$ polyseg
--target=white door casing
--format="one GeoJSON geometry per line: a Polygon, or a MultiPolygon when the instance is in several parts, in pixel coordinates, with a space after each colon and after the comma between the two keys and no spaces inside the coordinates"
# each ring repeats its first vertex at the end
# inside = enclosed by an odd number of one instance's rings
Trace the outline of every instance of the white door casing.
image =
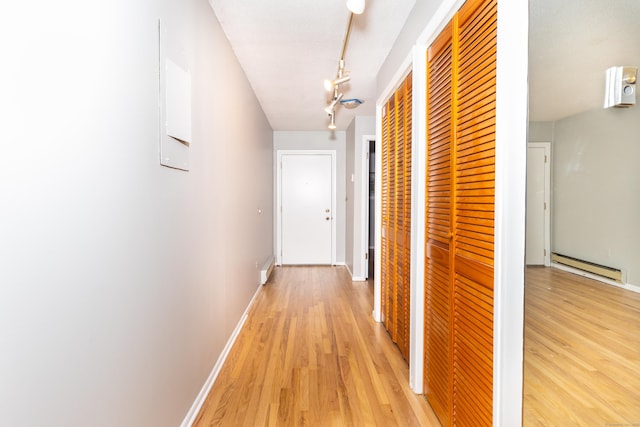
{"type": "Polygon", "coordinates": [[[314,151],[280,150],[277,157],[278,208],[277,213],[277,246],[278,264],[301,265],[335,265],[335,151],[318,150],[314,151]]]}
{"type": "Polygon", "coordinates": [[[527,151],[527,175],[526,218],[526,229],[525,252],[527,265],[550,265],[550,143],[529,143],[527,151]]]}
{"type": "Polygon", "coordinates": [[[369,190],[370,180],[370,142],[376,139],[375,135],[364,135],[361,142],[362,146],[362,164],[361,168],[362,172],[361,180],[361,202],[360,219],[359,217],[361,243],[360,245],[361,253],[356,255],[355,259],[361,263],[360,271],[362,272],[362,278],[366,280],[372,272],[368,271],[369,265],[368,254],[370,245],[369,238],[370,222],[369,224],[370,208],[370,194],[369,190]]]}

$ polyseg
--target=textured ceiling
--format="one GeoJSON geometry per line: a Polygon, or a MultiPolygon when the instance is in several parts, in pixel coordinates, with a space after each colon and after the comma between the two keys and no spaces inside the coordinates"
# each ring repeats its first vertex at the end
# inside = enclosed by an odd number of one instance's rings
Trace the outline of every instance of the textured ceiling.
{"type": "Polygon", "coordinates": [[[640,66],[640,0],[530,0],[530,45],[529,49],[530,67],[529,81],[530,85],[530,121],[551,121],[604,106],[605,69],[614,66],[640,66]]]}
{"type": "MultiPolygon", "coordinates": [[[[274,130],[321,130],[327,128],[328,118],[324,110],[330,95],[324,92],[323,79],[335,77],[349,16],[344,0],[210,0],[211,5],[223,28],[274,130]]],[[[337,130],[345,130],[355,115],[375,115],[376,77],[416,0],[368,0],[363,15],[354,15],[353,26],[345,58],[346,67],[351,73],[351,82],[343,85],[344,99],[359,98],[365,103],[353,111],[339,106],[336,117],[337,130]]]]}
{"type": "MultiPolygon", "coordinates": [[[[335,77],[349,15],[343,0],[209,0],[274,130],[325,130],[329,120],[323,110],[330,95],[324,92],[322,80],[335,77]]],[[[603,106],[605,69],[617,65],[640,66],[640,0],[530,0],[529,56],[530,121],[551,121],[603,106]]],[[[368,0],[364,14],[356,15],[346,55],[346,68],[351,71],[352,81],[343,86],[345,98],[359,98],[366,102],[355,110],[339,108],[336,121],[339,130],[344,130],[355,115],[375,115],[376,76],[414,5],[416,0],[368,0]]]]}

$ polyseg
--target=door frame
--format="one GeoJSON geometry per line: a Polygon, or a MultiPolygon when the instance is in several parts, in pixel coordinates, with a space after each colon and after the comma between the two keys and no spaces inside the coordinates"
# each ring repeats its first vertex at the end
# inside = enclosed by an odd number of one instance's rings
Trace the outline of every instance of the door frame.
{"type": "Polygon", "coordinates": [[[551,142],[528,142],[527,148],[543,148],[546,159],[544,166],[544,200],[546,207],[544,214],[544,244],[543,244],[545,252],[544,259],[544,264],[547,268],[551,266],[551,252],[550,248],[551,234],[551,163],[551,142]]]}
{"type": "Polygon", "coordinates": [[[361,251],[365,253],[355,254],[354,258],[361,263],[360,271],[364,280],[368,279],[370,274],[368,269],[369,263],[368,257],[369,249],[369,213],[370,206],[369,195],[369,176],[370,170],[369,166],[370,158],[370,141],[376,142],[376,135],[363,135],[361,140],[362,148],[362,165],[361,169],[362,173],[360,178],[361,190],[360,229],[361,238],[360,245],[361,251]]]}
{"type": "Polygon", "coordinates": [[[282,265],[282,193],[282,156],[287,155],[302,155],[306,156],[321,155],[330,155],[331,159],[331,259],[331,265],[336,265],[336,150],[277,150],[276,157],[276,215],[276,265],[282,265]]]}

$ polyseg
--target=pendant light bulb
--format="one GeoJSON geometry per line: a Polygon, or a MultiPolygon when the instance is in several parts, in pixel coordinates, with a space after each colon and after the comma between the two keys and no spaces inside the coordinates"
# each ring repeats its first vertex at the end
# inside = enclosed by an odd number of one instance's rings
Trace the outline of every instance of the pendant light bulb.
{"type": "Polygon", "coordinates": [[[357,14],[361,14],[364,12],[365,6],[365,0],[347,0],[346,3],[347,7],[352,13],[357,14]]]}

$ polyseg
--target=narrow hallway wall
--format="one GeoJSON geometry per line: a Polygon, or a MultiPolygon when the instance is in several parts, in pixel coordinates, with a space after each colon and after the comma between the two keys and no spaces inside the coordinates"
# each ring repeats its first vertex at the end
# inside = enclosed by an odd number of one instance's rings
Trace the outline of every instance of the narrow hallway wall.
{"type": "Polygon", "coordinates": [[[206,0],[116,1],[100,3],[66,0],[54,3],[38,0],[29,3],[5,2],[0,5],[0,36],[4,64],[0,71],[0,111],[3,116],[0,171],[0,425],[99,426],[176,426],[182,422],[259,284],[259,268],[273,252],[272,160],[273,132],[210,7],[206,0]],[[192,143],[189,149],[191,169],[186,172],[160,166],[158,147],[158,18],[166,25],[187,58],[192,82],[192,143]]]}

